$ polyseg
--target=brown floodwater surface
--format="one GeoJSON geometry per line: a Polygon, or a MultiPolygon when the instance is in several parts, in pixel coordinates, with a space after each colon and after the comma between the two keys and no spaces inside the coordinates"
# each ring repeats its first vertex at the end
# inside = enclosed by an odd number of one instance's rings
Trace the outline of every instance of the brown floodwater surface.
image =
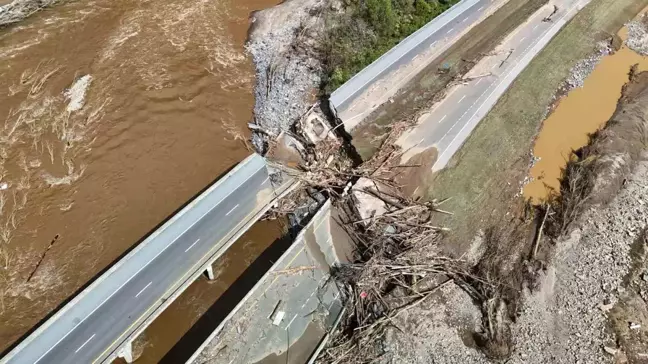
{"type": "MultiPolygon", "coordinates": [[[[278,0],[92,0],[64,2],[11,27],[0,29],[0,235],[0,348],[6,348],[191,198],[250,153],[245,146],[246,124],[252,118],[254,69],[244,50],[250,12],[277,4],[278,0]]],[[[276,237],[275,226],[266,224],[269,234],[258,233],[244,243],[264,247],[276,237]]],[[[200,310],[193,310],[188,321],[194,320],[200,310]]]]}
{"type": "MultiPolygon", "coordinates": [[[[534,179],[523,188],[524,197],[537,204],[546,199],[551,191],[558,192],[559,188],[561,173],[572,151],[587,145],[589,136],[603,126],[611,117],[615,110],[622,91],[623,85],[629,81],[629,72],[632,65],[638,64],[638,71],[648,70],[648,57],[644,57],[623,46],[613,54],[604,56],[584,82],[584,86],[570,91],[567,96],[563,98],[553,112],[544,122],[534,147],[534,156],[541,158],[531,169],[530,176],[534,179]]],[[[618,34],[625,40],[625,29],[618,34]]]]}

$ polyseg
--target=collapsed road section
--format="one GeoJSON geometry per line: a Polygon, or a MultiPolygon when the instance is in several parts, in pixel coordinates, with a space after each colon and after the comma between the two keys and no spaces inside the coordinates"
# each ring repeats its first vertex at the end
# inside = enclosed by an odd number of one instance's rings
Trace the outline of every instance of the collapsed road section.
{"type": "Polygon", "coordinates": [[[307,362],[323,338],[333,326],[343,307],[341,294],[334,281],[330,279],[329,271],[335,266],[349,261],[353,245],[350,238],[338,223],[338,214],[329,199],[302,230],[293,244],[272,267],[192,356],[187,363],[221,364],[272,363],[278,362],[295,364],[307,362]]]}

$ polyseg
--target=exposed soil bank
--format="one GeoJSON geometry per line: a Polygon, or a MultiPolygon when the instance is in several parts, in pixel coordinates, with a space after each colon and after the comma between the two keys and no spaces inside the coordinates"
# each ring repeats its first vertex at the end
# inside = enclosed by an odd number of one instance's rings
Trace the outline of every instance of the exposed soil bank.
{"type": "MultiPolygon", "coordinates": [[[[533,155],[537,160],[530,171],[531,181],[523,188],[524,197],[536,204],[547,198],[550,194],[559,192],[561,174],[572,151],[579,149],[588,143],[589,135],[595,132],[604,125],[615,111],[623,87],[629,80],[631,68],[637,64],[637,73],[648,69],[648,57],[640,55],[623,45],[620,49],[612,54],[604,56],[585,80],[582,87],[570,91],[567,96],[560,100],[559,104],[548,118],[544,122],[534,146],[533,155]]],[[[626,28],[619,31],[619,35],[625,41],[626,28]]]]}
{"type": "MultiPolygon", "coordinates": [[[[177,209],[249,153],[241,139],[246,138],[246,124],[252,117],[254,71],[244,48],[251,11],[274,5],[278,0],[165,1],[97,0],[63,2],[0,31],[0,84],[5,88],[0,94],[0,278],[0,350],[8,346],[177,209]],[[40,266],[39,261],[50,244],[40,266]]],[[[275,233],[258,234],[271,241],[275,233]]]]}

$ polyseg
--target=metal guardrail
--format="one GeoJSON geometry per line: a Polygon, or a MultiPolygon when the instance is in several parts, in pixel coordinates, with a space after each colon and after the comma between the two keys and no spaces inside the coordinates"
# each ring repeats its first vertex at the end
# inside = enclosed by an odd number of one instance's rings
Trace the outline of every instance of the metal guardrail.
{"type": "MultiPolygon", "coordinates": [[[[445,30],[440,36],[436,37],[441,30],[470,9],[478,5],[482,6],[477,13],[489,4],[490,0],[462,0],[415,32],[403,40],[398,44],[362,70],[330,95],[329,104],[332,111],[345,125],[348,131],[354,128],[361,120],[361,116],[368,113],[366,106],[358,110],[350,110],[356,101],[364,97],[366,91],[380,80],[393,71],[415,59],[419,54],[433,46],[438,39],[446,36],[445,30]]],[[[398,90],[390,86],[390,91],[381,92],[379,103],[384,102],[398,90]]],[[[397,82],[404,83],[408,80],[398,79],[397,82]]]]}

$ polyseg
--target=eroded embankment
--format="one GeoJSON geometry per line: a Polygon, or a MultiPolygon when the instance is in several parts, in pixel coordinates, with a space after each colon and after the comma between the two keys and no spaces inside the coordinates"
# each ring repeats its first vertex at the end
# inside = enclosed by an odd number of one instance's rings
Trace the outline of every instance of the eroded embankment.
{"type": "Polygon", "coordinates": [[[638,252],[644,244],[641,232],[648,222],[648,211],[643,207],[648,197],[648,163],[645,158],[648,127],[648,73],[633,76],[629,84],[624,87],[623,95],[614,114],[605,128],[593,137],[590,144],[577,152],[577,157],[570,161],[561,183],[561,196],[551,208],[557,210],[549,220],[547,233],[555,237],[555,248],[548,260],[551,264],[538,281],[539,290],[528,295],[517,323],[512,326],[512,336],[520,354],[518,360],[526,363],[557,362],[563,363],[586,362],[623,362],[625,357],[635,364],[643,361],[641,354],[647,351],[644,328],[634,325],[643,323],[645,307],[637,309],[636,299],[646,287],[637,274],[645,270],[645,261],[638,252]],[[639,270],[633,260],[644,265],[639,270]],[[632,266],[635,276],[630,275],[632,266]]]}
{"type": "MultiPolygon", "coordinates": [[[[624,43],[619,49],[607,55],[607,45],[602,45],[600,51],[586,61],[594,68],[583,71],[580,63],[571,74],[577,80],[568,79],[567,84],[575,88],[559,101],[557,106],[543,123],[542,128],[534,144],[534,163],[530,171],[530,182],[524,186],[523,195],[537,205],[559,190],[561,173],[572,151],[587,145],[589,135],[595,132],[609,120],[617,107],[617,102],[621,95],[622,89],[634,72],[640,72],[648,69],[648,58],[634,51],[624,43]],[[580,73],[587,77],[582,81],[577,78],[580,73]]],[[[618,32],[619,39],[628,41],[627,28],[625,27],[618,32]]],[[[637,36],[633,36],[630,41],[637,42],[637,36]]]]}

